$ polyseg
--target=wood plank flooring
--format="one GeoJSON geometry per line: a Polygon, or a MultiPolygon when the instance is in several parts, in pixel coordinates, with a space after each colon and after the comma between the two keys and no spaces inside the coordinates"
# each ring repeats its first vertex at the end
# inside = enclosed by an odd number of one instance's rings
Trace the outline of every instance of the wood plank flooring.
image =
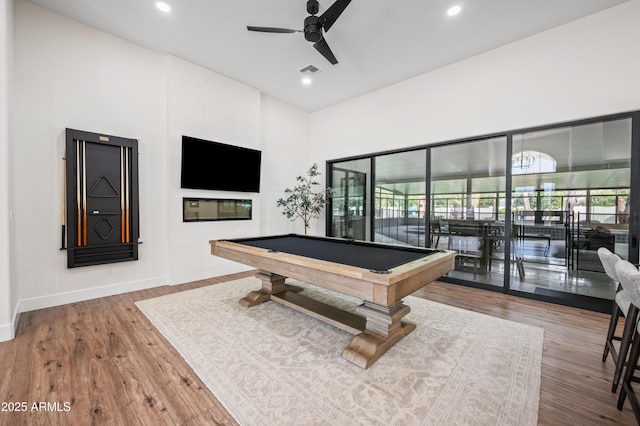
{"type": "MultiPolygon", "coordinates": [[[[251,275],[245,273],[175,286],[166,286],[20,314],[16,339],[0,344],[0,400],[4,409],[17,407],[10,403],[27,403],[16,408],[26,411],[0,411],[0,425],[235,425],[234,420],[189,367],[135,306],[133,302],[251,275]]],[[[455,285],[436,282],[417,292],[418,296],[450,305],[543,328],[545,332],[539,418],[539,425],[632,425],[636,422],[628,402],[622,412],[616,409],[617,395],[610,392],[613,364],[611,358],[602,364],[601,357],[609,316],[455,285]]]]}

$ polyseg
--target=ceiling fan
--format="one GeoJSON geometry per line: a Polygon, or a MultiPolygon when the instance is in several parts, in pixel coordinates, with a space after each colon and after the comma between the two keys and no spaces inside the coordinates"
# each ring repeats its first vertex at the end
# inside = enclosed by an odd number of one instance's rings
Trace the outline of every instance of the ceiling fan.
{"type": "Polygon", "coordinates": [[[247,26],[248,31],[252,31],[274,33],[303,33],[306,40],[314,43],[314,48],[326,58],[330,62],[335,65],[339,63],[329,47],[324,38],[323,33],[328,31],[352,0],[336,0],[321,16],[316,16],[319,10],[319,5],[317,0],[307,0],[307,12],[311,15],[304,19],[304,30],[297,30],[284,28],[247,26]]]}

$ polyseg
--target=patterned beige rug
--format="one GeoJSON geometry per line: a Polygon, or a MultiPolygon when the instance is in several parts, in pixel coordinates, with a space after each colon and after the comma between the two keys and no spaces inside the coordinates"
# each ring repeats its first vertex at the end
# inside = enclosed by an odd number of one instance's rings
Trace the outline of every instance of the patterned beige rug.
{"type": "MultiPolygon", "coordinates": [[[[537,425],[543,338],[542,329],[471,312],[409,296],[404,301],[413,311],[404,319],[418,325],[416,330],[393,347],[366,371],[340,358],[352,335],[271,301],[246,310],[237,301],[249,291],[260,288],[260,282],[253,277],[138,302],[138,306],[158,329],[179,352],[235,419],[242,425],[515,425],[537,425]]],[[[318,288],[309,288],[304,292],[342,307],[355,305],[359,302],[318,288]]]]}

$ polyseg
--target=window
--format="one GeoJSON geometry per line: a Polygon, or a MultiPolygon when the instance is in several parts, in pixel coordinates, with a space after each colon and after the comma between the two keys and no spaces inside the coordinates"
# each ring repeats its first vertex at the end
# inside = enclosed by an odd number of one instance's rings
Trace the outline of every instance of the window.
{"type": "Polygon", "coordinates": [[[535,151],[522,151],[512,156],[512,174],[517,175],[523,174],[546,173],[552,173],[556,171],[556,162],[554,158],[547,154],[535,151]]]}

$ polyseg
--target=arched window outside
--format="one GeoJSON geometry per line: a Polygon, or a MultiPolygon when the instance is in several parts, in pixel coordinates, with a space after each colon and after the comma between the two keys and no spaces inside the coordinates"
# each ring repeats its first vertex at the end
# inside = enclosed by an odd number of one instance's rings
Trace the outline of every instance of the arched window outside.
{"type": "Polygon", "coordinates": [[[529,150],[514,154],[512,157],[512,174],[516,175],[546,173],[552,173],[556,171],[556,160],[549,155],[541,152],[529,150]]]}

